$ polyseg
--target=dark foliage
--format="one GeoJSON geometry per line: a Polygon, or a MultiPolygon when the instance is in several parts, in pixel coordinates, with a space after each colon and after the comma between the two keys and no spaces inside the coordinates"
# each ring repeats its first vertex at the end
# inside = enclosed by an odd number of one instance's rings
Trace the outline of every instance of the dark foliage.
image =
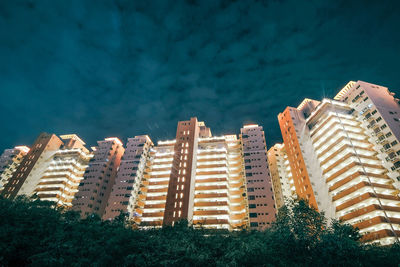
{"type": "Polygon", "coordinates": [[[269,229],[263,232],[249,231],[232,232],[216,231],[208,231],[204,229],[192,229],[185,220],[174,226],[156,230],[136,230],[121,216],[112,222],[100,220],[97,215],[81,220],[76,213],[53,208],[50,203],[23,198],[19,198],[13,201],[0,198],[0,266],[7,266],[178,266],[347,266],[398,266],[400,257],[400,248],[398,244],[388,247],[361,244],[358,231],[349,226],[335,221],[327,225],[324,216],[308,206],[305,201],[294,201],[280,210],[276,223],[269,229]]]}

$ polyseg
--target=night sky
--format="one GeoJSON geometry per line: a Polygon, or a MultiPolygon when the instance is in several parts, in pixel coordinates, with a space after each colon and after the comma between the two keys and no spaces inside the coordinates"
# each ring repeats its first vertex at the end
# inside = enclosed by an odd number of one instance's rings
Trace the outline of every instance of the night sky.
{"type": "Polygon", "coordinates": [[[257,123],[265,127],[268,147],[281,140],[277,116],[287,106],[297,106],[305,97],[319,99],[333,96],[350,80],[361,80],[386,86],[400,95],[400,6],[397,1],[249,1],[194,1],[104,1],[66,0],[32,1],[0,0],[0,150],[22,144],[31,145],[39,133],[43,131],[59,134],[76,133],[91,146],[104,137],[117,136],[125,142],[127,137],[148,133],[154,141],[174,138],[177,122],[195,116],[211,128],[214,135],[238,133],[243,123],[257,123]]]}

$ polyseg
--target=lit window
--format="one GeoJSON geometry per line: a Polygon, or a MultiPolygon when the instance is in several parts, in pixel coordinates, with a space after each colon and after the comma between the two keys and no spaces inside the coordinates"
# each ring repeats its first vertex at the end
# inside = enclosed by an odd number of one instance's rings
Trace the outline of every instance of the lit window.
{"type": "Polygon", "coordinates": [[[183,196],[183,193],[180,193],[180,197],[182,200],[183,196]]]}
{"type": "Polygon", "coordinates": [[[181,185],[181,190],[185,189],[184,188],[184,185],[181,185]]]}
{"type": "Polygon", "coordinates": [[[179,217],[181,217],[181,211],[179,211],[178,216],[179,217]]]}
{"type": "Polygon", "coordinates": [[[179,206],[181,209],[182,205],[182,202],[179,202],[179,206]]]}

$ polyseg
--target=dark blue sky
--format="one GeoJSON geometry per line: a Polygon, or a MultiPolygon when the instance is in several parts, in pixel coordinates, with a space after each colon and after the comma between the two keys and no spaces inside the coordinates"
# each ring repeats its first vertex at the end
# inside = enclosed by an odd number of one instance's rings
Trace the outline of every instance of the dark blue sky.
{"type": "Polygon", "coordinates": [[[196,116],[210,127],[215,135],[226,133],[238,133],[243,123],[256,122],[265,127],[268,146],[281,140],[277,116],[287,105],[296,106],[306,97],[318,99],[332,96],[350,80],[362,80],[387,86],[394,92],[400,93],[400,8],[396,1],[249,1],[204,1],[118,1],[52,0],[33,1],[1,0],[0,5],[0,150],[22,144],[30,145],[41,131],[59,134],[76,133],[90,145],[94,145],[95,141],[110,136],[117,136],[123,139],[142,134],[149,134],[153,140],[174,138],[177,121],[196,116]]]}

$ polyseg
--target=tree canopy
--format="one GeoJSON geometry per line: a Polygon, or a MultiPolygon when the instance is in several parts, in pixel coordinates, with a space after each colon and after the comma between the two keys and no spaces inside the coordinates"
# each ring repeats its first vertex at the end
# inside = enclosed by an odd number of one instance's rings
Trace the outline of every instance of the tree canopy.
{"type": "Polygon", "coordinates": [[[249,231],[245,230],[233,232],[199,229],[189,225],[186,221],[179,222],[173,227],[164,227],[160,229],[143,230],[135,229],[122,215],[113,221],[102,221],[96,214],[82,220],[77,213],[53,207],[51,203],[21,197],[14,200],[0,199],[0,265],[6,266],[168,266],[318,266],[397,266],[400,262],[400,246],[397,244],[385,247],[360,243],[360,233],[351,226],[334,221],[328,224],[323,214],[310,207],[304,200],[294,201],[279,210],[276,222],[265,231],[249,231]]]}

